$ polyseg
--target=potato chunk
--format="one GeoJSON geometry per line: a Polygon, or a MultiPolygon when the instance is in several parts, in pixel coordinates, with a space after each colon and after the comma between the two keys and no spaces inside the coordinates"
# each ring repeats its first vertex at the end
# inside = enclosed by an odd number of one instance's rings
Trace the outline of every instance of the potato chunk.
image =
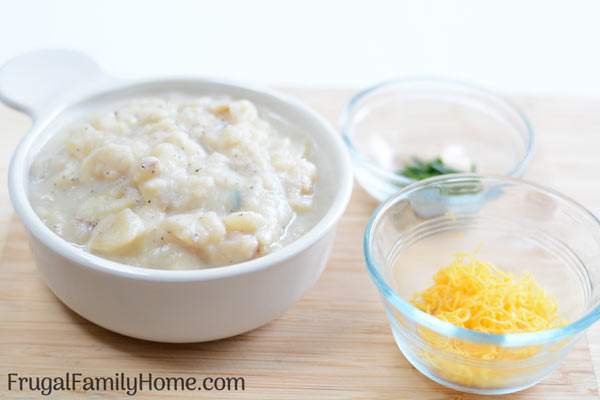
{"type": "Polygon", "coordinates": [[[102,133],[98,132],[94,127],[88,124],[86,124],[75,128],[65,143],[65,146],[72,157],[78,160],[82,159],[89,155],[94,149],[99,147],[103,144],[102,137],[102,133]]]}
{"type": "Polygon", "coordinates": [[[81,167],[84,172],[96,178],[113,180],[121,176],[126,174],[129,170],[133,163],[133,155],[129,147],[122,145],[110,143],[95,150],[87,157],[83,161],[81,167]]]}
{"type": "Polygon", "coordinates": [[[209,257],[210,262],[218,265],[238,263],[252,259],[256,256],[258,249],[258,243],[257,238],[251,235],[238,233],[237,232],[229,236],[217,245],[211,246],[209,257]]]}
{"type": "Polygon", "coordinates": [[[258,230],[265,225],[265,218],[260,214],[256,212],[248,211],[242,211],[229,214],[223,220],[228,232],[235,231],[246,233],[254,233],[258,230]]]}
{"type": "Polygon", "coordinates": [[[161,170],[160,161],[157,157],[150,156],[146,156],[137,162],[132,172],[133,181],[138,185],[150,179],[155,177],[159,174],[161,170]]]}
{"type": "Polygon", "coordinates": [[[226,234],[226,230],[220,218],[213,212],[200,212],[192,214],[181,214],[169,217],[162,222],[161,227],[183,244],[187,246],[195,248],[204,252],[206,246],[210,244],[222,241],[226,234]]]}
{"type": "Polygon", "coordinates": [[[81,204],[77,210],[76,215],[81,220],[89,222],[95,222],[109,215],[114,214],[120,211],[133,206],[136,200],[134,197],[130,196],[119,198],[114,198],[107,195],[98,195],[95,197],[90,197],[81,204]]]}
{"type": "Polygon", "coordinates": [[[237,100],[239,101],[234,101],[229,104],[229,108],[230,120],[234,123],[249,122],[253,121],[258,117],[258,113],[256,108],[253,103],[247,100],[237,100]]]}
{"type": "Polygon", "coordinates": [[[115,214],[112,214],[102,219],[94,229],[90,241],[89,246],[92,251],[108,255],[121,254],[125,253],[132,249],[137,238],[141,236],[145,230],[143,222],[140,217],[128,208],[127,208],[115,214]]]}

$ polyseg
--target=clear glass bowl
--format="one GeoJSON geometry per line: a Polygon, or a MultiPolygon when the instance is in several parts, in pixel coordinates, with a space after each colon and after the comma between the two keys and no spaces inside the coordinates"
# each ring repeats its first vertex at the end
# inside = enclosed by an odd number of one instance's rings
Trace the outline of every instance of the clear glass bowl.
{"type": "Polygon", "coordinates": [[[364,252],[368,270],[381,295],[396,343],[409,362],[422,373],[442,385],[462,391],[483,394],[498,394],[514,392],[532,386],[556,368],[586,328],[600,317],[600,221],[582,206],[557,192],[515,178],[457,174],[428,179],[406,187],[376,210],[366,229],[364,240],[364,252]],[[436,271],[450,262],[453,254],[464,251],[473,252],[477,249],[477,258],[492,263],[504,270],[519,274],[529,270],[540,285],[557,300],[559,315],[568,322],[563,327],[539,332],[498,335],[478,332],[458,327],[423,312],[411,305],[409,301],[415,293],[429,287],[436,271]],[[484,359],[474,356],[478,351],[499,354],[498,358],[484,359]],[[453,346],[469,348],[469,352],[458,354],[453,346]]]}
{"type": "Polygon", "coordinates": [[[429,160],[442,155],[450,148],[461,148],[464,157],[475,165],[477,174],[509,175],[519,177],[523,174],[532,155],[534,144],[534,134],[530,123],[523,113],[509,102],[488,91],[465,83],[435,78],[415,78],[411,79],[400,79],[381,83],[359,93],[349,103],[341,116],[341,128],[345,142],[351,154],[356,178],[362,187],[375,198],[383,200],[414,181],[398,172],[415,156],[429,160]]]}

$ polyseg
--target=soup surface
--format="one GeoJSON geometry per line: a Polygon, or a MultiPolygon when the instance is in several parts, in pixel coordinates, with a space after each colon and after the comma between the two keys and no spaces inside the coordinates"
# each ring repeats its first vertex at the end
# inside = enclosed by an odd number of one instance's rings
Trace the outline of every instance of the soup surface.
{"type": "Polygon", "coordinates": [[[44,223],[61,237],[97,255],[131,265],[170,269],[189,269],[232,264],[252,259],[276,250],[308,230],[311,226],[317,171],[315,164],[309,160],[312,143],[305,138],[285,135],[257,111],[257,107],[250,101],[211,97],[189,99],[139,98],[113,107],[106,112],[66,127],[46,144],[33,164],[30,173],[30,197],[33,207],[44,223]]]}

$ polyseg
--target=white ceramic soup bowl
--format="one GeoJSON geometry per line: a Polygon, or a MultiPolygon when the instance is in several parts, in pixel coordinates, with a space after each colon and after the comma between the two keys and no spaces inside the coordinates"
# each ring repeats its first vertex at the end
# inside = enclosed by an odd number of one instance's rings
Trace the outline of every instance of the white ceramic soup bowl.
{"type": "Polygon", "coordinates": [[[31,116],[34,125],[14,152],[9,173],[9,191],[14,208],[26,228],[33,257],[45,281],[58,298],[78,314],[103,327],[128,336],[161,342],[186,342],[207,341],[233,336],[256,328],[276,318],[298,300],[316,281],[325,267],[334,238],[336,224],[344,212],[351,194],[353,181],[349,159],[339,134],[323,118],[296,100],[265,90],[209,79],[184,79],[136,82],[118,80],[104,74],[92,60],[77,52],[62,50],[46,50],[23,55],[13,60],[0,69],[0,99],[31,116]],[[259,109],[268,114],[267,119],[285,129],[299,129],[315,143],[313,158],[320,175],[316,194],[321,210],[313,227],[295,241],[268,255],[235,265],[205,269],[178,271],[141,268],[110,261],[89,253],[64,240],[48,228],[35,213],[28,198],[29,171],[33,160],[49,138],[67,124],[115,101],[143,95],[159,95],[167,93],[180,93],[184,95],[228,95],[234,98],[245,98],[257,104],[259,109]]]}

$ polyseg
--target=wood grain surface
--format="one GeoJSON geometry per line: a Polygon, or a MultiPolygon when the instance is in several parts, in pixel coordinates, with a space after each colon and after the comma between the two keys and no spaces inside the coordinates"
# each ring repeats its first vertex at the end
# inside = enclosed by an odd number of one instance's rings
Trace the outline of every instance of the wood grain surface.
{"type": "MultiPolygon", "coordinates": [[[[390,333],[378,295],[366,272],[361,255],[361,239],[365,224],[376,203],[357,186],[350,205],[339,226],[334,250],[326,270],[316,285],[299,302],[280,318],[263,327],[245,335],[210,343],[175,345],[146,342],[118,335],[96,326],[73,313],[55,298],[38,275],[29,250],[24,229],[12,211],[6,190],[6,172],[10,154],[31,123],[25,116],[0,106],[0,166],[2,174],[0,199],[0,398],[13,399],[39,398],[37,393],[8,391],[7,374],[12,371],[21,375],[59,376],[68,371],[93,376],[110,376],[117,372],[133,375],[146,372],[167,376],[241,376],[245,378],[245,392],[143,392],[134,397],[139,399],[212,398],[259,399],[475,399],[481,397],[454,392],[429,381],[409,365],[397,348],[390,333]]],[[[562,97],[549,98],[518,97],[514,99],[529,114],[538,134],[537,153],[525,177],[567,193],[592,209],[600,209],[600,183],[598,179],[600,138],[600,100],[562,97]]],[[[533,388],[504,398],[557,400],[598,399],[598,372],[600,367],[600,327],[592,327],[557,371],[533,388]]],[[[339,113],[351,94],[346,90],[288,90],[336,123],[339,113]]],[[[96,392],[84,398],[119,399],[128,397],[123,392],[96,392]]],[[[81,393],[55,393],[52,398],[82,398],[81,393]]]]}

